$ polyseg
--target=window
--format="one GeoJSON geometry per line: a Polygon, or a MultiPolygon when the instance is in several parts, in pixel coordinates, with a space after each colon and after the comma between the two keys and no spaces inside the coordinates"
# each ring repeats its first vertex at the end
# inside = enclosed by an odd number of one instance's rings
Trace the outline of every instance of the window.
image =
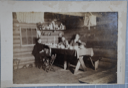
{"type": "Polygon", "coordinates": [[[36,32],[36,28],[21,28],[21,45],[31,45],[35,44],[36,32]]]}

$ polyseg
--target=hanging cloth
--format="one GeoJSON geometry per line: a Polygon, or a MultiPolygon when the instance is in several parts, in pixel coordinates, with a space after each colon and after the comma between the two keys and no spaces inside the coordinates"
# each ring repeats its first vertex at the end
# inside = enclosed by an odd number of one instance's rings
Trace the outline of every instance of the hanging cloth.
{"type": "Polygon", "coordinates": [[[90,26],[96,26],[96,16],[92,15],[90,17],[90,26]]]}
{"type": "Polygon", "coordinates": [[[84,26],[87,26],[88,28],[88,26],[90,22],[89,23],[90,19],[89,21],[89,16],[86,16],[85,14],[84,19],[84,26]]]}
{"type": "Polygon", "coordinates": [[[84,20],[84,26],[88,27],[89,31],[90,30],[90,26],[96,26],[96,16],[95,16],[90,13],[92,15],[87,16],[85,13],[84,20]]]}

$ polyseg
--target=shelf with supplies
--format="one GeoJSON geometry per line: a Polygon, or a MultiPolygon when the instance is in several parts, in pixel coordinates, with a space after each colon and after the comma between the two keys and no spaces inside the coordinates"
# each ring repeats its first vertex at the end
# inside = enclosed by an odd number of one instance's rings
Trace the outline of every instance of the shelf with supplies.
{"type": "Polygon", "coordinates": [[[58,43],[59,34],[64,34],[64,32],[62,31],[53,31],[55,32],[51,31],[41,31],[41,37],[40,37],[42,41],[42,43],[46,44],[47,43],[48,43],[51,44],[49,43],[56,44],[58,43]]]}
{"type": "Polygon", "coordinates": [[[58,43],[58,36],[41,36],[42,43],[58,43]]]}
{"type": "Polygon", "coordinates": [[[41,31],[41,36],[58,36],[60,33],[63,34],[65,33],[62,31],[52,31],[48,30],[50,31],[41,31]]]}
{"type": "Polygon", "coordinates": [[[41,32],[45,31],[43,32],[48,32],[46,31],[51,32],[56,32],[65,31],[67,30],[55,30],[57,29],[53,30],[49,30],[45,29],[47,30],[40,30],[41,32]]]}

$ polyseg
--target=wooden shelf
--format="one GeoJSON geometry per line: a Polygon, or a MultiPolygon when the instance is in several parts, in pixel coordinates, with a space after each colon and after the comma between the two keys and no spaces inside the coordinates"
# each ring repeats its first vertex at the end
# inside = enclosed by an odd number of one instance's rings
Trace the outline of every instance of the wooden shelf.
{"type": "Polygon", "coordinates": [[[64,30],[40,30],[43,31],[66,31],[64,30]]]}

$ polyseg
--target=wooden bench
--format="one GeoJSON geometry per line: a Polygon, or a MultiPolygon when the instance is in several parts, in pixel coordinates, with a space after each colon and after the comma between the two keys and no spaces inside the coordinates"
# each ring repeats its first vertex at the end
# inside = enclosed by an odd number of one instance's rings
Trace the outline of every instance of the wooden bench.
{"type": "Polygon", "coordinates": [[[92,57],[89,57],[90,62],[91,60],[92,65],[94,68],[94,70],[97,70],[99,65],[99,60],[103,58],[102,57],[96,56],[92,57]]]}
{"type": "MultiPolygon", "coordinates": [[[[94,68],[94,70],[97,70],[99,65],[99,60],[103,57],[96,56],[92,56],[94,57],[89,56],[89,60],[91,61],[92,65],[94,68]]],[[[79,68],[80,68],[80,64],[85,72],[87,70],[87,68],[84,63],[83,57],[82,55],[79,59],[75,68],[74,74],[76,74],[77,73],[79,68]]]]}

